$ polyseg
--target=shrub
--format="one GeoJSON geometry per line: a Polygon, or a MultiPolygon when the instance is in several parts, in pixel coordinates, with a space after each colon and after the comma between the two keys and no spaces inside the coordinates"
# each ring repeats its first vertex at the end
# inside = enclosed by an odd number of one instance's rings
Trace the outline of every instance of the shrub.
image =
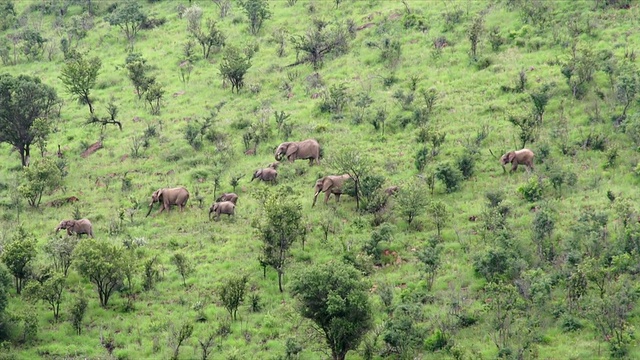
{"type": "Polygon", "coordinates": [[[462,181],[463,176],[461,172],[455,167],[448,163],[442,163],[437,166],[435,175],[437,179],[442,181],[445,185],[447,194],[448,193],[454,192],[459,189],[460,182],[462,181]]]}
{"type": "Polygon", "coordinates": [[[470,154],[466,152],[460,156],[457,160],[457,166],[462,174],[464,180],[469,179],[473,175],[475,168],[475,161],[474,157],[470,154]]]}
{"type": "Polygon", "coordinates": [[[538,200],[542,199],[543,186],[540,179],[532,177],[527,183],[518,188],[518,192],[522,194],[525,199],[530,202],[534,202],[538,200]]]}
{"type": "Polygon", "coordinates": [[[420,172],[423,172],[424,168],[425,168],[428,161],[429,153],[428,147],[424,146],[418,150],[418,151],[415,156],[415,165],[416,169],[420,172]]]}
{"type": "Polygon", "coordinates": [[[439,330],[436,330],[432,335],[425,340],[424,344],[427,351],[433,352],[444,349],[450,346],[449,341],[446,335],[439,330]]]}

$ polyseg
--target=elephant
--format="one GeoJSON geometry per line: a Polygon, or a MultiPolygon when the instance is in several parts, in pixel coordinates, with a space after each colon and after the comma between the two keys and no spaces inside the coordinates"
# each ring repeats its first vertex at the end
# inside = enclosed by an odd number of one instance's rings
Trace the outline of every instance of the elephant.
{"type": "Polygon", "coordinates": [[[157,190],[153,192],[151,202],[149,205],[149,210],[146,216],[150,214],[154,203],[160,202],[161,206],[158,213],[160,213],[166,209],[169,213],[171,205],[177,205],[180,207],[180,211],[182,212],[188,200],[190,195],[187,189],[183,187],[177,187],[175,188],[162,188],[157,190]]]}
{"type": "Polygon", "coordinates": [[[271,169],[277,170],[278,166],[279,168],[280,162],[278,161],[272,163],[267,166],[269,168],[273,168],[271,169]]]}
{"type": "Polygon", "coordinates": [[[523,164],[527,167],[527,171],[529,172],[534,169],[533,162],[535,156],[533,151],[529,149],[520,149],[522,150],[511,151],[503,155],[500,159],[501,164],[504,172],[506,172],[505,165],[510,162],[512,165],[510,172],[517,170],[519,164],[523,164]]]}
{"type": "Polygon", "coordinates": [[[285,142],[280,144],[275,151],[275,159],[279,161],[285,156],[286,156],[289,162],[293,162],[297,159],[310,159],[309,165],[313,165],[314,160],[319,166],[320,152],[320,144],[314,139],[308,139],[300,142],[285,142]]]}
{"type": "Polygon", "coordinates": [[[238,195],[234,193],[222,193],[215,201],[216,203],[220,202],[229,201],[233,203],[234,205],[237,204],[238,196],[238,195]]]}
{"type": "Polygon", "coordinates": [[[73,235],[74,233],[78,235],[79,238],[81,234],[86,234],[92,238],[94,237],[92,229],[92,225],[90,221],[86,219],[74,220],[64,220],[60,222],[60,223],[56,228],[56,232],[62,229],[66,229],[68,235],[73,235]]]}
{"type": "Polygon", "coordinates": [[[317,180],[315,186],[315,192],[312,207],[315,206],[316,201],[318,195],[321,191],[325,193],[325,198],[324,202],[326,205],[331,194],[335,194],[336,202],[339,202],[340,197],[342,194],[342,185],[346,180],[352,177],[348,174],[344,174],[342,175],[334,175],[326,176],[322,178],[317,180]]]}
{"type": "Polygon", "coordinates": [[[251,182],[256,178],[263,181],[268,182],[276,183],[277,181],[277,171],[274,169],[270,167],[267,168],[259,169],[255,171],[251,180],[251,182]]]}
{"type": "Polygon", "coordinates": [[[384,192],[387,196],[391,196],[395,195],[399,191],[399,187],[397,186],[390,186],[384,190],[384,192]]]}
{"type": "Polygon", "coordinates": [[[209,212],[209,220],[211,220],[211,214],[214,213],[216,214],[215,219],[218,220],[220,216],[220,214],[226,214],[230,216],[235,214],[235,205],[233,202],[229,201],[223,201],[221,202],[216,202],[210,207],[209,212]]]}

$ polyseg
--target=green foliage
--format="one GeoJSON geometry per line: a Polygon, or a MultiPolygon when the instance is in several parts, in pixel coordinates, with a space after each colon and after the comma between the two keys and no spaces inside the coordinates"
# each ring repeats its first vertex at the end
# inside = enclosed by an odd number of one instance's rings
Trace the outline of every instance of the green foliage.
{"type": "Polygon", "coordinates": [[[202,48],[203,54],[203,58],[208,59],[211,53],[212,48],[216,52],[220,49],[225,46],[226,36],[218,29],[216,21],[213,19],[207,19],[206,24],[206,28],[204,32],[198,25],[198,28],[193,30],[192,34],[196,39],[202,48]]]}
{"type": "MultiPolygon", "coordinates": [[[[5,314],[5,310],[8,304],[9,296],[11,287],[11,283],[10,274],[4,266],[0,266],[0,318],[4,318],[5,314]]],[[[4,326],[0,326],[0,331],[4,332],[4,326]]],[[[0,339],[3,339],[4,336],[0,336],[0,339]]]]}
{"type": "Polygon", "coordinates": [[[38,208],[41,202],[42,196],[45,192],[50,192],[60,187],[63,183],[62,175],[60,170],[57,166],[55,161],[51,158],[42,158],[35,161],[32,166],[23,168],[23,182],[18,189],[21,195],[26,199],[31,207],[38,208]]]}
{"type": "Polygon", "coordinates": [[[135,53],[130,53],[126,59],[125,66],[128,72],[128,76],[134,86],[139,99],[141,99],[144,94],[155,81],[155,77],[149,75],[150,66],[146,64],[146,60],[139,54],[135,53]]]}
{"type": "Polygon", "coordinates": [[[443,332],[437,329],[432,335],[425,340],[424,345],[426,350],[431,352],[435,352],[444,349],[450,345],[449,340],[443,332]]]}
{"type": "Polygon", "coordinates": [[[87,239],[79,243],[76,247],[73,254],[73,261],[79,273],[95,285],[99,296],[100,306],[106,307],[112,294],[122,283],[124,276],[123,268],[124,254],[124,249],[118,245],[112,245],[103,240],[87,239]]]}
{"type": "Polygon", "coordinates": [[[65,289],[65,282],[66,280],[64,275],[60,273],[55,273],[48,278],[42,283],[30,281],[24,289],[25,297],[30,298],[33,300],[40,300],[46,303],[51,309],[53,313],[55,321],[59,320],[60,305],[62,302],[62,295],[65,289]]]}
{"type": "Polygon", "coordinates": [[[427,207],[427,211],[431,217],[433,222],[436,227],[437,231],[437,237],[441,239],[441,231],[444,226],[450,219],[451,214],[448,211],[446,206],[444,202],[438,201],[431,201],[427,207]]]}
{"type": "Polygon", "coordinates": [[[223,78],[231,83],[232,87],[232,92],[235,90],[237,94],[244,84],[244,77],[251,65],[250,57],[245,55],[236,47],[230,45],[225,47],[223,54],[223,58],[220,64],[220,73],[223,78]]]}
{"type": "Polygon", "coordinates": [[[0,77],[0,103],[3,107],[0,111],[0,143],[5,142],[17,148],[21,156],[22,166],[27,166],[30,153],[30,147],[36,138],[32,128],[36,119],[49,117],[54,107],[58,102],[58,98],[55,89],[42,83],[39,78],[22,75],[15,77],[4,73],[0,77]]]}
{"type": "Polygon", "coordinates": [[[246,286],[248,279],[246,276],[237,276],[228,279],[221,287],[219,293],[221,302],[230,315],[233,320],[237,320],[237,311],[244,298],[246,286]]]}
{"type": "Polygon", "coordinates": [[[171,262],[175,265],[178,272],[181,276],[183,284],[185,288],[187,287],[186,282],[186,277],[190,275],[194,270],[194,266],[191,260],[182,252],[175,252],[171,258],[171,262]]]}
{"type": "Polygon", "coordinates": [[[543,193],[543,185],[541,179],[535,177],[531,177],[528,182],[522,185],[518,188],[518,192],[529,202],[534,202],[542,199],[543,193]]]}
{"type": "Polygon", "coordinates": [[[119,27],[123,33],[124,33],[129,44],[129,50],[133,50],[134,42],[138,32],[147,19],[147,15],[143,10],[141,5],[138,1],[132,0],[124,0],[122,3],[118,3],[114,11],[105,18],[105,19],[110,25],[119,27]]]}
{"type": "Polygon", "coordinates": [[[238,2],[244,10],[250,23],[249,26],[249,30],[252,35],[257,35],[262,27],[264,21],[270,18],[272,14],[269,9],[267,0],[242,0],[238,2]]]}
{"type": "Polygon", "coordinates": [[[411,225],[413,221],[425,211],[427,206],[427,192],[422,183],[416,181],[405,186],[401,187],[396,198],[396,201],[400,209],[400,213],[406,220],[409,225],[411,225]]]}
{"type": "Polygon", "coordinates": [[[469,178],[473,176],[475,169],[475,159],[473,155],[467,152],[465,152],[456,159],[457,166],[461,173],[464,180],[468,180],[469,178]]]}
{"type": "Polygon", "coordinates": [[[36,239],[32,234],[28,234],[22,227],[19,227],[13,237],[12,241],[4,245],[0,259],[15,278],[15,285],[17,294],[20,294],[28,277],[31,273],[31,263],[36,256],[36,239]]]}
{"type": "Polygon", "coordinates": [[[164,97],[165,90],[164,90],[163,86],[158,83],[150,84],[145,93],[145,101],[149,104],[150,108],[150,115],[159,115],[162,101],[164,97]]]}
{"type": "Polygon", "coordinates": [[[22,40],[22,53],[26,56],[29,61],[32,61],[40,58],[44,51],[44,47],[47,39],[43,38],[42,34],[38,31],[33,29],[28,28],[23,30],[20,36],[22,40]]]}
{"type": "Polygon", "coordinates": [[[493,51],[495,52],[499,51],[501,46],[505,43],[505,39],[504,38],[501,34],[501,30],[499,26],[493,26],[490,30],[488,34],[490,43],[493,51]]]}
{"type": "Polygon", "coordinates": [[[282,278],[284,274],[291,246],[297,241],[304,241],[306,234],[306,230],[301,209],[301,205],[284,194],[277,193],[273,193],[268,195],[264,204],[264,210],[260,223],[256,224],[257,235],[262,240],[262,252],[260,261],[278,271],[278,283],[280,292],[283,292],[282,278]]]}
{"type": "Polygon", "coordinates": [[[418,254],[418,258],[421,262],[422,268],[425,274],[427,283],[427,290],[431,291],[434,282],[438,271],[441,266],[442,260],[441,255],[442,249],[437,243],[437,239],[431,239],[423,249],[418,254]]]}
{"type": "Polygon", "coordinates": [[[471,56],[475,59],[477,56],[477,48],[482,36],[485,31],[484,24],[484,15],[485,14],[481,13],[475,17],[468,29],[468,33],[467,35],[471,45],[470,52],[471,56]]]}
{"type": "Polygon", "coordinates": [[[458,190],[463,179],[463,175],[458,168],[447,162],[448,163],[441,163],[437,165],[435,174],[436,178],[444,183],[446,188],[446,192],[450,193],[454,192],[458,190]]]}
{"type": "Polygon", "coordinates": [[[334,114],[334,116],[339,116],[343,111],[345,107],[348,104],[350,97],[347,91],[346,83],[341,83],[339,84],[335,84],[330,86],[328,90],[323,91],[322,96],[322,101],[319,106],[321,112],[326,112],[334,114]]]}
{"type": "Polygon", "coordinates": [[[296,52],[304,54],[303,56],[297,57],[297,61],[293,65],[303,64],[308,62],[312,64],[313,69],[317,71],[322,67],[325,56],[331,54],[338,55],[344,53],[348,47],[349,37],[347,29],[339,25],[329,26],[329,23],[322,21],[316,21],[313,26],[302,35],[292,36],[291,41],[296,52]]]}
{"type": "Polygon", "coordinates": [[[394,227],[391,225],[385,223],[373,231],[370,238],[363,247],[363,251],[368,255],[372,257],[376,265],[380,265],[384,248],[381,248],[380,243],[387,243],[387,247],[393,238],[393,233],[394,227]]]}
{"type": "Polygon", "coordinates": [[[423,172],[428,162],[429,158],[429,151],[427,147],[425,146],[421,146],[416,153],[415,158],[414,164],[416,168],[419,172],[423,172]]]}
{"type": "Polygon", "coordinates": [[[79,54],[68,59],[65,63],[65,65],[61,72],[60,78],[68,93],[73,96],[81,103],[89,105],[90,114],[94,114],[94,110],[90,96],[91,89],[95,87],[97,77],[102,65],[100,58],[96,57],[90,59],[86,59],[79,54]]]}
{"type": "Polygon", "coordinates": [[[311,320],[317,325],[324,337],[334,360],[344,359],[346,354],[351,350],[356,349],[364,336],[372,328],[372,310],[368,298],[368,287],[366,283],[360,280],[358,271],[352,267],[339,262],[330,262],[301,269],[292,282],[291,289],[292,294],[300,302],[300,312],[302,316],[311,320]]]}
{"type": "Polygon", "coordinates": [[[411,358],[415,348],[422,342],[423,335],[421,330],[417,323],[420,320],[418,315],[419,313],[417,304],[408,303],[404,303],[397,306],[393,312],[393,316],[385,322],[382,337],[385,344],[389,347],[391,352],[398,354],[400,358],[411,358]]]}

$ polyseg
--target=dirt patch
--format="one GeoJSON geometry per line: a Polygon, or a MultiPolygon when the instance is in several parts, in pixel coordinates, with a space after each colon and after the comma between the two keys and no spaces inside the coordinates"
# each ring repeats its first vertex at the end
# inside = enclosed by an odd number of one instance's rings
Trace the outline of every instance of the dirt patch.
{"type": "Polygon", "coordinates": [[[103,147],[103,145],[101,141],[97,141],[99,142],[94,143],[81,154],[82,157],[85,158],[92,154],[103,147]]]}
{"type": "Polygon", "coordinates": [[[173,93],[173,97],[177,97],[185,94],[185,91],[179,91],[175,93],[173,93]]]}
{"type": "Polygon", "coordinates": [[[369,23],[367,23],[357,27],[356,30],[358,31],[366,29],[374,26],[375,24],[371,22],[369,23]]]}

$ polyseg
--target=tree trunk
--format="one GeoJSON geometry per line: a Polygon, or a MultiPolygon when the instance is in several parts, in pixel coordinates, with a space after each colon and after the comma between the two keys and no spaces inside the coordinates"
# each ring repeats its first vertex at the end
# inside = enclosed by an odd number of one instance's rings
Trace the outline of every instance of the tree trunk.
{"type": "Polygon", "coordinates": [[[282,294],[283,290],[282,281],[283,272],[280,270],[278,270],[278,280],[279,290],[282,294]]]}

